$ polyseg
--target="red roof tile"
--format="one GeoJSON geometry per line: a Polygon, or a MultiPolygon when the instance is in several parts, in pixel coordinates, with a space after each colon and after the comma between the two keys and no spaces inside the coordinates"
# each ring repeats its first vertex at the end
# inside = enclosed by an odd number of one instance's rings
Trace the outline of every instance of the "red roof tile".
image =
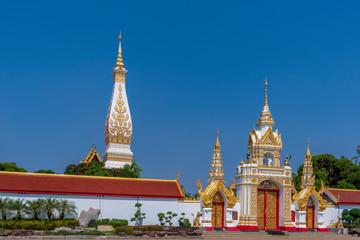
{"type": "Polygon", "coordinates": [[[178,180],[166,180],[144,179],[125,178],[105,177],[79,176],[69,175],[47,174],[24,173],[4,172],[0,172],[0,192],[6,192],[50,194],[86,195],[120,196],[142,197],[165,198],[183,198],[183,194],[178,180]]]}
{"type": "Polygon", "coordinates": [[[335,198],[338,204],[349,204],[360,205],[360,190],[344,189],[326,188],[327,191],[331,194],[333,198],[335,198]]]}

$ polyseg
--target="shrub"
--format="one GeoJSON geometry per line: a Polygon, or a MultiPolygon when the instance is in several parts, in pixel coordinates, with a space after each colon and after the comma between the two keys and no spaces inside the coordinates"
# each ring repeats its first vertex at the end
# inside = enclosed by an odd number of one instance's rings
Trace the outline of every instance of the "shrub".
{"type": "Polygon", "coordinates": [[[1,228],[13,230],[13,229],[34,230],[52,230],[58,227],[78,226],[79,224],[78,220],[74,219],[56,220],[37,220],[24,219],[20,220],[4,220],[0,222],[1,226],[1,228]]]}
{"type": "Polygon", "coordinates": [[[163,231],[163,227],[158,225],[151,225],[147,226],[129,226],[117,227],[116,230],[117,235],[120,232],[124,232],[128,235],[133,235],[133,232],[136,231],[163,231]]]}
{"type": "Polygon", "coordinates": [[[133,235],[133,231],[134,231],[133,227],[126,226],[124,227],[120,227],[116,228],[116,233],[118,234],[120,232],[125,232],[127,236],[128,235],[133,235]]]}
{"type": "Polygon", "coordinates": [[[113,220],[105,219],[101,219],[103,220],[99,220],[95,222],[95,227],[97,227],[99,225],[110,225],[114,227],[114,228],[123,226],[127,226],[128,225],[128,221],[124,219],[111,219],[113,220]]]}

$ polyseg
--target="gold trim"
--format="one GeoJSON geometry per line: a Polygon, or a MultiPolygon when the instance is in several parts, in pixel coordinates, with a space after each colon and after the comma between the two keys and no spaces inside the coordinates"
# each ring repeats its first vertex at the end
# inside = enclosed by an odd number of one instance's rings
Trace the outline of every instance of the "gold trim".
{"type": "Polygon", "coordinates": [[[67,177],[84,178],[103,179],[123,180],[136,181],[149,181],[168,182],[176,182],[176,180],[155,179],[133,178],[115,177],[107,177],[95,176],[75,175],[54,174],[40,173],[32,173],[16,172],[0,171],[0,175],[3,174],[10,174],[27,175],[31,175],[46,176],[44,175],[51,177],[67,177]]]}

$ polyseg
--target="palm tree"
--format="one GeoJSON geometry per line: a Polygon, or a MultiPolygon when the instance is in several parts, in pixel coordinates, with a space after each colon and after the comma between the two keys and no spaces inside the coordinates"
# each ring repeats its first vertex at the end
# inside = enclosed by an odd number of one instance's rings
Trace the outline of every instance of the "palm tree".
{"type": "Polygon", "coordinates": [[[59,202],[58,200],[51,197],[45,200],[44,201],[43,208],[42,206],[43,211],[47,214],[48,220],[51,220],[52,216],[52,215],[54,211],[59,209],[59,202]]]}
{"type": "Polygon", "coordinates": [[[130,173],[131,177],[134,178],[140,178],[140,173],[144,172],[143,171],[141,167],[139,166],[138,165],[134,160],[130,165],[126,164],[127,165],[124,165],[123,169],[129,173],[130,173]]]}
{"type": "Polygon", "coordinates": [[[6,221],[7,213],[10,209],[11,208],[10,204],[11,202],[9,198],[7,197],[5,198],[0,198],[0,209],[1,215],[4,221],[5,219],[6,221]]]}
{"type": "Polygon", "coordinates": [[[24,198],[19,198],[14,201],[11,200],[10,203],[10,209],[14,211],[15,211],[17,220],[21,220],[22,216],[22,214],[24,214],[28,213],[28,211],[25,203],[24,202],[24,198]]]}
{"type": "Polygon", "coordinates": [[[43,199],[36,199],[34,200],[27,200],[26,202],[28,211],[32,213],[34,217],[35,220],[38,220],[39,218],[40,213],[41,215],[41,210],[43,209],[44,201],[43,199]]]}
{"type": "Polygon", "coordinates": [[[77,209],[74,203],[74,202],[68,200],[62,199],[60,199],[58,205],[59,203],[58,209],[60,213],[60,219],[62,220],[64,219],[66,215],[74,213],[75,214],[77,214],[76,209],[77,209]]]}

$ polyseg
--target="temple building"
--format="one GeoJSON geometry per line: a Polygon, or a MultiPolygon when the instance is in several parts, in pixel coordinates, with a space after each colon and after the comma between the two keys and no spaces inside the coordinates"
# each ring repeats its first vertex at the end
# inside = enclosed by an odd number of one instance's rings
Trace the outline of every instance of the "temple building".
{"type": "Polygon", "coordinates": [[[321,189],[318,191],[316,191],[315,186],[315,177],[313,174],[313,169],[312,158],[309,147],[309,139],[308,144],[304,162],[303,173],[301,180],[301,191],[297,192],[294,186],[293,187],[294,194],[292,198],[296,212],[295,210],[295,222],[297,229],[301,230],[304,229],[319,229],[324,228],[323,219],[324,211],[327,207],[327,201],[322,197],[324,190],[324,186],[321,180],[321,189]]]}
{"type": "Polygon", "coordinates": [[[218,131],[217,132],[217,137],[215,145],[211,164],[211,168],[209,172],[209,180],[207,181],[209,184],[204,191],[199,178],[196,185],[200,188],[198,194],[200,198],[200,201],[202,213],[202,227],[215,228],[234,227],[233,218],[234,205],[236,204],[236,199],[234,191],[235,187],[235,179],[229,189],[223,184],[227,183],[223,180],[224,176],[224,173],[222,161],[221,149],[219,140],[218,131]]]}
{"type": "MultiPolygon", "coordinates": [[[[209,147],[209,158],[212,154],[206,188],[202,186],[200,179],[197,180],[199,198],[186,198],[180,184],[179,175],[173,180],[111,177],[81,176],[56,174],[20,173],[0,171],[0,197],[7,197],[11,199],[24,198],[25,200],[55,198],[67,199],[74,202],[79,213],[83,210],[88,210],[90,207],[100,209],[102,218],[113,218],[130,220],[138,209],[134,206],[137,202],[142,204],[141,211],[147,215],[143,225],[152,225],[159,224],[158,214],[170,211],[179,215],[172,220],[175,226],[183,212],[194,226],[203,227],[208,231],[223,229],[230,231],[271,231],[275,230],[292,231],[326,231],[331,227],[342,227],[341,214],[344,209],[360,208],[360,190],[351,190],[327,188],[323,183],[320,190],[316,192],[312,158],[308,141],[301,183],[301,190],[297,192],[292,181],[292,170],[288,155],[282,165],[281,156],[283,144],[281,135],[277,129],[273,130],[275,123],[268,104],[268,83],[265,78],[265,98],[261,113],[256,125],[249,133],[247,149],[247,159],[236,166],[236,177],[228,185],[224,180],[223,164],[230,164],[227,160],[223,160],[218,131],[213,152],[209,147]]],[[[132,123],[125,85],[126,70],[123,63],[121,43],[122,38],[120,33],[118,55],[115,67],[112,72],[113,78],[113,89],[106,120],[104,137],[106,149],[102,160],[95,147],[91,149],[82,163],[104,162],[106,168],[121,168],[126,164],[131,164],[133,159],[131,148],[132,132],[132,123]]],[[[203,167],[207,172],[208,163],[203,167]]]]}
{"type": "Polygon", "coordinates": [[[267,91],[267,80],[265,80],[265,98],[264,105],[257,123],[258,128],[249,133],[248,150],[248,155],[246,163],[242,161],[237,169],[236,182],[236,190],[240,200],[239,219],[238,226],[240,230],[273,230],[277,229],[288,230],[294,229],[294,225],[291,218],[291,192],[292,170],[287,160],[285,166],[281,166],[280,161],[282,146],[281,134],[277,130],[273,131],[274,122],[268,106],[267,91]]]}

